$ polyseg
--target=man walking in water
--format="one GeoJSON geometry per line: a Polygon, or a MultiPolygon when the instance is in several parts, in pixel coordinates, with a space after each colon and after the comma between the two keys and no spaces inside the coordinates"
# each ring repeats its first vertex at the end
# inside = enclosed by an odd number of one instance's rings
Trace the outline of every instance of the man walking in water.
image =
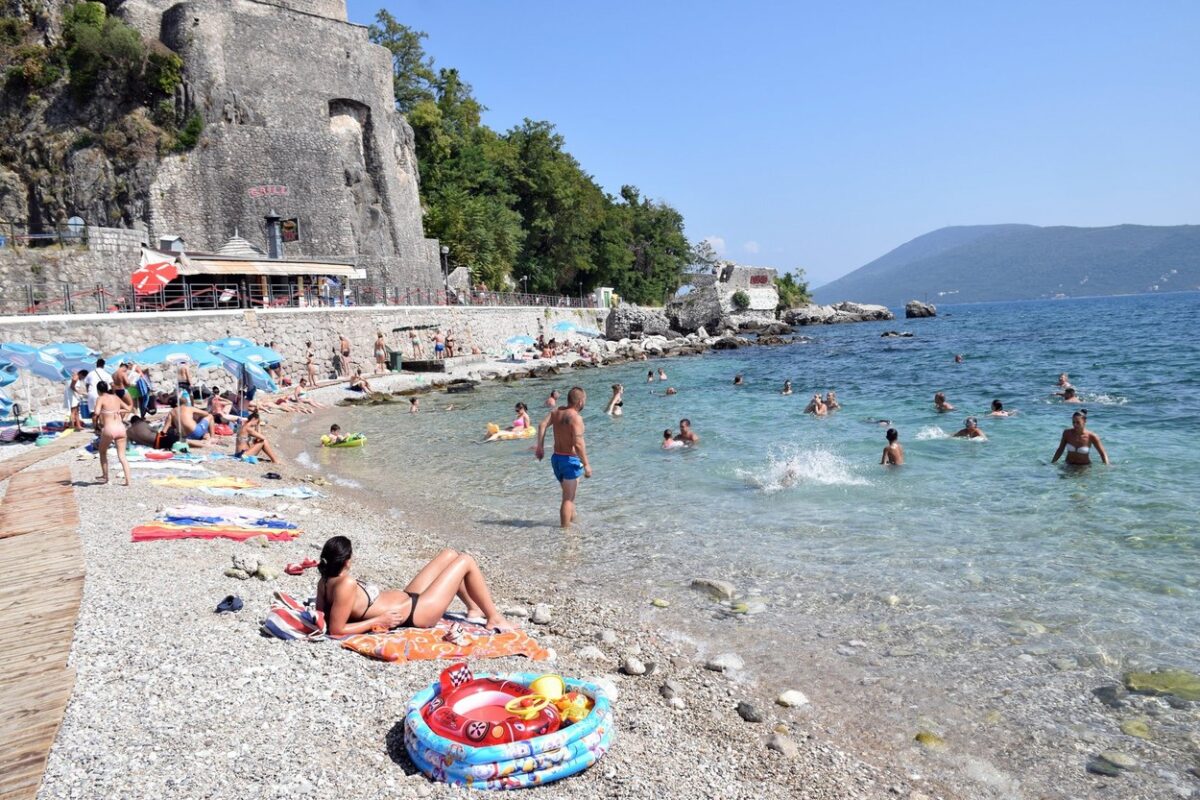
{"type": "Polygon", "coordinates": [[[540,461],[544,456],[544,440],[547,429],[552,426],[554,433],[554,451],[551,461],[554,474],[562,488],[562,499],[560,511],[560,526],[567,529],[575,518],[575,498],[579,477],[591,478],[591,472],[584,441],[584,424],[581,414],[586,402],[586,393],[582,388],[575,386],[568,393],[566,407],[556,408],[539,424],[535,457],[540,461]]]}

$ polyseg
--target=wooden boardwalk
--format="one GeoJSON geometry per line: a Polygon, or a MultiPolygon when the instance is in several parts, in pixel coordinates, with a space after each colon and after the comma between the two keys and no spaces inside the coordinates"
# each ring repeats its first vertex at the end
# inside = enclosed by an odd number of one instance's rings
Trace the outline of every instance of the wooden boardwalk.
{"type": "Polygon", "coordinates": [[[32,465],[54,455],[76,447],[84,446],[94,437],[90,429],[64,436],[60,436],[46,446],[40,447],[32,447],[26,452],[14,457],[0,461],[0,482],[32,465]]]}
{"type": "Polygon", "coordinates": [[[83,588],[84,566],[78,531],[79,519],[68,466],[16,473],[12,478],[0,508],[0,620],[0,710],[0,800],[23,800],[36,797],[46,763],[74,685],[74,671],[67,663],[83,588]]]}

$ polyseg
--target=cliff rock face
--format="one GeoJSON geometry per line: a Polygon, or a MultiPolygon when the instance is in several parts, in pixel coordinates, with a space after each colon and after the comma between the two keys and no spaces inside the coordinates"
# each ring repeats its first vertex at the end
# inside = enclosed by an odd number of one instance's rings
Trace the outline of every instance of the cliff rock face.
{"type": "Polygon", "coordinates": [[[668,304],[666,312],[674,329],[686,333],[695,332],[701,327],[711,330],[737,329],[744,325],[757,327],[774,321],[779,297],[774,281],[778,271],[773,269],[741,266],[729,263],[723,266],[713,274],[694,275],[691,281],[691,291],[675,298],[668,304]],[[741,296],[747,306],[740,308],[735,300],[741,296]]]}
{"type": "Polygon", "coordinates": [[[666,315],[660,310],[629,305],[623,305],[611,310],[606,319],[605,334],[606,339],[614,341],[627,338],[641,338],[645,336],[667,336],[670,332],[670,326],[666,315]]]}
{"type": "MultiPolygon", "coordinates": [[[[183,236],[188,250],[213,251],[235,231],[265,249],[263,216],[272,209],[299,222],[300,241],[284,245],[287,257],[353,257],[373,281],[385,286],[430,288],[441,285],[437,241],[424,238],[413,132],[394,107],[390,53],[369,41],[367,28],[346,22],[345,0],[128,0],[107,3],[110,13],[127,21],[154,47],[166,46],[183,58],[183,82],[165,104],[178,121],[200,118],[204,126],[194,147],[179,153],[164,153],[154,121],[164,109],[138,108],[138,98],[76,101],[61,83],[40,90],[44,103],[35,111],[7,112],[11,145],[0,164],[0,217],[34,231],[48,230],[77,214],[90,225],[141,228],[151,242],[168,235],[183,236]]],[[[47,5],[46,40],[54,41],[65,3],[54,0],[47,5]]]]}

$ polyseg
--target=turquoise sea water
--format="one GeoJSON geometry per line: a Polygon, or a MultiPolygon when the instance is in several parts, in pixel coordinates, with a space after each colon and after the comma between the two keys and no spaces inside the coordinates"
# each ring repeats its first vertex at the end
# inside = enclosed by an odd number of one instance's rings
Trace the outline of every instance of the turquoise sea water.
{"type": "Polygon", "coordinates": [[[372,443],[359,452],[319,453],[327,469],[367,485],[398,508],[445,509],[444,522],[471,529],[457,534],[589,586],[645,597],[661,594],[686,604],[688,579],[700,574],[724,577],[768,604],[753,624],[783,635],[825,614],[852,618],[895,594],[914,633],[975,648],[1002,647],[1014,631],[1036,635],[1044,653],[1100,654],[1106,664],[1200,668],[1196,631],[1200,629],[1200,472],[1190,434],[1200,415],[1200,293],[1179,295],[945,307],[937,319],[805,329],[808,343],[570,373],[553,380],[484,387],[472,394],[427,396],[421,415],[407,415],[401,407],[345,410],[342,427],[366,431],[372,443]],[[486,422],[508,423],[516,400],[527,402],[536,420],[548,390],[578,383],[588,389],[587,440],[596,476],[580,485],[578,530],[564,538],[556,529],[558,491],[547,464],[534,461],[530,442],[480,444],[486,422]],[[1114,464],[1073,470],[1048,464],[1074,408],[1053,396],[1058,372],[1068,371],[1114,464]],[[662,431],[688,416],[703,440],[696,449],[665,452],[659,448],[662,431]],[[896,470],[878,466],[885,439],[877,418],[892,420],[906,448],[907,464],[896,470]],[[812,391],[835,389],[844,408],[826,420],[801,414],[812,391]],[[949,439],[968,413],[979,417],[987,442],[949,439]],[[613,382],[626,384],[624,417],[611,419],[602,412],[613,382]],[[1019,414],[1004,420],[985,416],[994,397],[1019,414]],[[958,411],[936,414],[931,397],[941,389],[958,411]],[[646,383],[646,371],[665,367],[670,381],[646,383]],[[912,339],[880,338],[889,329],[911,330],[912,339]],[[784,378],[793,380],[795,395],[779,394],[784,378]]]}

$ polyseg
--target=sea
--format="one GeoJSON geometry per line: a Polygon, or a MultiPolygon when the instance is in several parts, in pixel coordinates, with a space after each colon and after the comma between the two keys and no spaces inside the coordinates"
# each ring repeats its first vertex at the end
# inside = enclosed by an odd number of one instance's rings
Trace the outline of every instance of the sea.
{"type": "Polygon", "coordinates": [[[345,409],[339,424],[368,434],[369,446],[355,451],[313,451],[313,466],[366,489],[400,513],[442,529],[448,538],[568,579],[580,590],[618,597],[706,653],[734,648],[747,662],[745,681],[800,688],[812,697],[814,710],[840,709],[826,727],[890,751],[915,773],[936,771],[912,745],[913,733],[928,729],[960,746],[945,757],[980,796],[1044,796],[1092,790],[1083,760],[1115,734],[1121,713],[1098,716],[1092,691],[1131,669],[1178,668],[1200,672],[1200,467],[1190,431],[1200,420],[1200,293],[943,306],[935,318],[804,328],[801,342],[571,372],[543,380],[483,385],[471,393],[427,395],[413,416],[404,405],[345,409]],[[534,460],[531,441],[482,443],[487,423],[509,424],[520,401],[540,420],[548,391],[585,388],[586,442],[595,474],[578,488],[579,524],[567,534],[557,530],[558,491],[548,463],[534,460]],[[1080,469],[1050,463],[1061,434],[1081,406],[1112,461],[1080,469]],[[696,577],[720,578],[737,586],[739,599],[724,605],[689,587],[696,577]],[[662,431],[675,430],[686,417],[702,439],[696,447],[663,451],[662,431]],[[908,458],[902,468],[880,466],[886,427],[897,428],[908,458]],[[802,413],[813,392],[835,391],[843,408],[822,419],[802,413]],[[603,410],[614,382],[625,385],[623,416],[610,418],[603,410]],[[1082,405],[1065,404],[1056,393],[1061,371],[1079,389],[1082,405]],[[987,440],[952,439],[968,415],[977,417],[987,440]],[[938,414],[932,398],[942,391],[956,410],[938,414]],[[987,416],[996,398],[1013,416],[987,416]]]}

